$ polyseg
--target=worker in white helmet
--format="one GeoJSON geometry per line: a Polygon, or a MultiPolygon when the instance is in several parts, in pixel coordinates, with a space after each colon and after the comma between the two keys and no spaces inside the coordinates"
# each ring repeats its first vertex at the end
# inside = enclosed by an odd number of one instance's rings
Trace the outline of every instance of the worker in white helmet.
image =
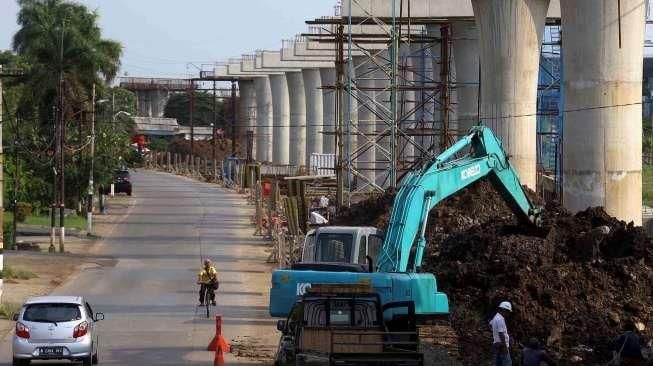
{"type": "Polygon", "coordinates": [[[504,301],[499,304],[496,314],[489,323],[492,329],[493,341],[492,347],[496,366],[511,366],[512,363],[510,355],[509,336],[506,324],[506,318],[512,313],[512,307],[511,303],[507,301],[504,301]]]}

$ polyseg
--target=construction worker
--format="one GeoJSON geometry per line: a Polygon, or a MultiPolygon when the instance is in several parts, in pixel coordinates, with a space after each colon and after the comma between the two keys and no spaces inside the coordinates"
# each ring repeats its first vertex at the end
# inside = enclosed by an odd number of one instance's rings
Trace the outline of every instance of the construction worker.
{"type": "Polygon", "coordinates": [[[510,355],[509,336],[506,324],[505,318],[509,316],[512,311],[512,307],[511,303],[507,301],[503,301],[499,305],[495,315],[489,323],[492,331],[493,339],[492,347],[495,363],[496,366],[512,366],[512,361],[510,355]]]}
{"type": "Polygon", "coordinates": [[[522,351],[522,366],[540,366],[543,364],[550,366],[556,366],[556,363],[544,350],[540,349],[540,344],[538,338],[531,338],[527,344],[522,351]]]}
{"type": "Polygon", "coordinates": [[[628,366],[636,366],[645,365],[645,360],[642,354],[641,347],[641,339],[636,329],[634,322],[628,321],[624,326],[624,333],[617,338],[613,343],[613,363],[618,364],[620,359],[621,365],[628,366]]]}
{"type": "Polygon", "coordinates": [[[215,268],[209,259],[204,260],[204,265],[203,269],[199,272],[198,277],[198,284],[200,284],[199,296],[199,300],[200,306],[204,305],[204,300],[210,301],[214,307],[216,305],[215,296],[215,291],[218,286],[217,272],[215,268]]]}

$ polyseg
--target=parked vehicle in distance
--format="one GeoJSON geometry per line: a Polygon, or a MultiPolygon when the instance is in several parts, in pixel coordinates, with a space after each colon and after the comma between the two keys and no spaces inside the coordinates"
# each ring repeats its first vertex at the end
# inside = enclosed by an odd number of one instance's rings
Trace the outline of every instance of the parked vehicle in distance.
{"type": "Polygon", "coordinates": [[[126,169],[121,169],[114,172],[113,182],[114,186],[114,191],[117,195],[117,193],[125,193],[130,197],[132,193],[132,186],[130,172],[126,169]]]}
{"type": "Polygon", "coordinates": [[[91,307],[82,297],[70,296],[44,296],[29,298],[22,307],[19,313],[14,316],[15,323],[15,333],[13,337],[13,366],[29,365],[32,360],[68,360],[81,363],[86,366],[98,363],[98,335],[96,323],[104,319],[104,313],[94,313],[91,307]]]}

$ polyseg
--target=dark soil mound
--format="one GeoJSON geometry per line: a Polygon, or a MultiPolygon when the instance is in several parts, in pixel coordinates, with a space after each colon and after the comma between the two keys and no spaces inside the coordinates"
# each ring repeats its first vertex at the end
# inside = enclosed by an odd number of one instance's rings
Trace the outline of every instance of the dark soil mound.
{"type": "MultiPolygon", "coordinates": [[[[513,302],[514,312],[509,322],[509,330],[514,340],[523,344],[532,336],[538,337],[554,355],[565,361],[580,359],[580,364],[596,364],[610,359],[611,340],[620,333],[625,321],[632,320],[647,325],[646,336],[652,336],[653,318],[653,245],[642,229],[610,217],[602,208],[590,208],[573,216],[557,204],[547,204],[543,219],[543,228],[536,228],[520,223],[501,197],[488,182],[480,182],[438,205],[430,214],[427,233],[428,245],[422,270],[435,273],[441,290],[450,296],[453,326],[458,333],[464,364],[481,364],[489,358],[491,337],[487,323],[499,301],[507,300],[513,302]]],[[[387,223],[393,195],[387,194],[355,205],[334,221],[354,225],[376,224],[383,229],[387,223]]]]}

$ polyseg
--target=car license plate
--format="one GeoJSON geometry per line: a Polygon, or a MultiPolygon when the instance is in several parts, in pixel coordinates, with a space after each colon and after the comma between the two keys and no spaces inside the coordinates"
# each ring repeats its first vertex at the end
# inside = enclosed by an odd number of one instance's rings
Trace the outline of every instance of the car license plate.
{"type": "Polygon", "coordinates": [[[59,356],[63,355],[63,351],[64,351],[63,347],[42,347],[40,348],[39,349],[39,354],[42,356],[59,356]]]}

